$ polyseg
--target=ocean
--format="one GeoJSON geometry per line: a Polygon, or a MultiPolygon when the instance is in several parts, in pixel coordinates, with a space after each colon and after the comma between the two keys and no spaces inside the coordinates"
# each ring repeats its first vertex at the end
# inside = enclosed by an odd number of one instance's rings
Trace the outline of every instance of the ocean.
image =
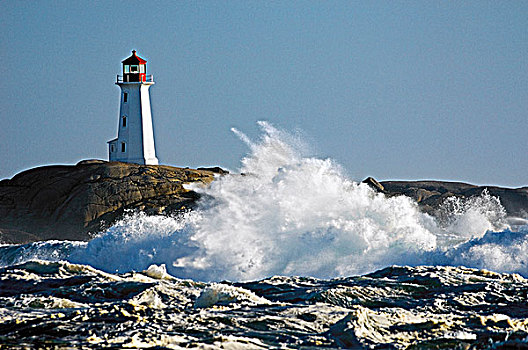
{"type": "Polygon", "coordinates": [[[0,246],[0,347],[61,349],[76,348],[237,348],[461,348],[528,348],[528,218],[508,218],[499,200],[486,192],[469,199],[449,198],[433,217],[420,211],[415,201],[403,196],[388,198],[365,184],[352,181],[335,161],[308,156],[302,139],[261,122],[262,136],[256,143],[234,129],[250,150],[237,174],[221,176],[208,188],[188,186],[203,195],[198,209],[173,216],[148,215],[134,211],[88,242],[52,241],[0,246]]]}

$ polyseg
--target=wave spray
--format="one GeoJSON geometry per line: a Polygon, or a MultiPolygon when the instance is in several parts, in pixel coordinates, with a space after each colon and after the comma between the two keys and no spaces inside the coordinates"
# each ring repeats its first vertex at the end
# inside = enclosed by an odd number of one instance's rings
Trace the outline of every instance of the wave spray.
{"type": "Polygon", "coordinates": [[[151,216],[131,214],[91,241],[68,252],[66,260],[90,265],[109,272],[143,270],[152,264],[165,264],[169,272],[178,277],[202,280],[251,280],[276,275],[299,275],[325,278],[366,273],[389,265],[458,264],[528,274],[527,264],[522,257],[528,254],[528,230],[521,228],[520,232],[486,233],[489,229],[503,229],[504,211],[497,199],[485,194],[468,202],[449,202],[444,206],[440,221],[419,211],[416,202],[404,196],[388,198],[366,185],[349,180],[335,161],[305,156],[303,143],[299,139],[264,122],[259,122],[263,134],[256,143],[239,131],[233,130],[248,146],[250,151],[242,160],[241,173],[221,176],[206,188],[190,187],[203,195],[198,210],[177,217],[151,216]],[[515,249],[504,249],[506,242],[515,249]],[[500,250],[501,258],[492,260],[500,250]]]}

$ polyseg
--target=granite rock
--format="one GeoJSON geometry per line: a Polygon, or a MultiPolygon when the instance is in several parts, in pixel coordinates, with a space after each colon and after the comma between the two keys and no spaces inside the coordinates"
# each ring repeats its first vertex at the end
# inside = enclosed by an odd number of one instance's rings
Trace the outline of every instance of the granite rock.
{"type": "Polygon", "coordinates": [[[197,170],[158,165],[142,165],[94,160],[80,162],[74,166],[57,165],[40,167],[25,171],[8,180],[0,181],[0,241],[7,243],[24,243],[32,241],[53,239],[88,240],[94,234],[104,229],[121,217],[126,210],[138,210],[150,213],[170,213],[193,207],[199,197],[197,193],[184,188],[184,184],[197,183],[205,186],[214,179],[214,172],[206,170],[197,170]]]}
{"type": "Polygon", "coordinates": [[[432,181],[382,181],[381,184],[385,194],[389,196],[404,195],[413,198],[424,212],[433,214],[444,201],[447,198],[453,196],[463,198],[468,198],[480,195],[485,189],[490,195],[498,197],[508,216],[515,217],[528,218],[528,187],[514,188],[505,188],[493,186],[479,186],[458,182],[432,181]]]}

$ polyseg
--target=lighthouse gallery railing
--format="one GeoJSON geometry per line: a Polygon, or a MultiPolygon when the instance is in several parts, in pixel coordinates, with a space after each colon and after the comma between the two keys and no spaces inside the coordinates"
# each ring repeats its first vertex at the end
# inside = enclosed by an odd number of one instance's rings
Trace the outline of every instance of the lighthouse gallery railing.
{"type": "MultiPolygon", "coordinates": [[[[153,75],[146,75],[145,77],[141,82],[153,82],[153,75]]],[[[128,81],[124,81],[124,77],[121,75],[117,75],[117,78],[116,82],[119,83],[125,83],[128,81]]],[[[141,81],[134,81],[136,82],[140,82],[141,81]]],[[[139,79],[141,79],[140,77],[139,79]]]]}

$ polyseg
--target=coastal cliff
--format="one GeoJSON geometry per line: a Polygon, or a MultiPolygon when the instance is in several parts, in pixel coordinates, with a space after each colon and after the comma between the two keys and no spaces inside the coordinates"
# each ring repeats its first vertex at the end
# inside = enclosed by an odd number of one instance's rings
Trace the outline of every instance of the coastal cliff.
{"type": "MultiPolygon", "coordinates": [[[[226,174],[222,168],[192,169],[158,165],[143,165],[95,160],[87,160],[71,166],[59,165],[39,167],[22,172],[11,179],[0,181],[0,243],[24,243],[43,240],[57,239],[62,240],[89,240],[93,235],[110,226],[128,210],[137,210],[152,214],[169,214],[194,207],[199,197],[196,192],[184,188],[184,184],[194,183],[205,186],[212,182],[217,174],[226,174]]],[[[486,186],[486,187],[454,182],[426,181],[391,181],[379,182],[371,177],[364,181],[372,187],[388,196],[406,195],[416,200],[421,210],[434,215],[435,211],[445,199],[451,196],[466,198],[478,195],[485,189],[492,195],[499,198],[506,211],[508,216],[524,218],[528,217],[528,187],[513,189],[486,186]]]]}

